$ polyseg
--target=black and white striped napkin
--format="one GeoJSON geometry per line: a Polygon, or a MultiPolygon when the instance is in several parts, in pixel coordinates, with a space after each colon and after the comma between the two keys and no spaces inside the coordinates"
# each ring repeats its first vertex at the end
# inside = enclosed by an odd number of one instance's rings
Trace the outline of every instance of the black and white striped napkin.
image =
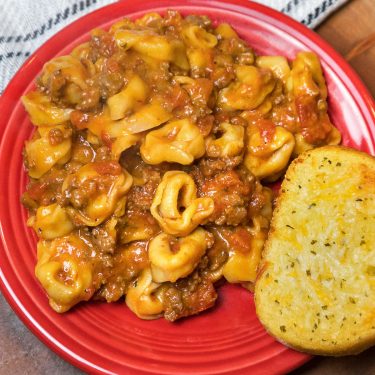
{"type": "MultiPolygon", "coordinates": [[[[43,43],[62,28],[83,15],[111,3],[117,0],[0,0],[0,93],[2,92],[12,77],[26,59],[43,43]]],[[[319,24],[332,12],[348,0],[254,0],[257,2],[274,8],[290,16],[312,28],[319,24]]],[[[174,2],[171,1],[171,8],[174,2]]]]}

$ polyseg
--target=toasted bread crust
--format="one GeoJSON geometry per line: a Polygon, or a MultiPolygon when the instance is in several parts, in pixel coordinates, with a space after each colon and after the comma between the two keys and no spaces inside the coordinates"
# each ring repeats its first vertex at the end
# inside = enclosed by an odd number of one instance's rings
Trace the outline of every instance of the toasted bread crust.
{"type": "Polygon", "coordinates": [[[339,146],[327,146],[304,153],[292,162],[283,181],[271,224],[270,234],[265,246],[263,258],[255,288],[255,300],[258,317],[270,334],[286,345],[298,350],[314,354],[339,356],[358,353],[375,344],[375,158],[359,151],[339,146]]]}

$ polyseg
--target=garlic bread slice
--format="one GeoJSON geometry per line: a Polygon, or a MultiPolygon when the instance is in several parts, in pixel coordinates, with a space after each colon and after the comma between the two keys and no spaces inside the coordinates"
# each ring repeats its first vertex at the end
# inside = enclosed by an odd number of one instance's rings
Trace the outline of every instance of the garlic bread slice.
{"type": "Polygon", "coordinates": [[[358,353],[375,344],[375,158],[364,153],[340,146],[327,146],[305,152],[292,162],[286,173],[276,205],[255,288],[256,310],[259,318],[269,333],[284,344],[298,350],[314,354],[339,356],[358,353]]]}

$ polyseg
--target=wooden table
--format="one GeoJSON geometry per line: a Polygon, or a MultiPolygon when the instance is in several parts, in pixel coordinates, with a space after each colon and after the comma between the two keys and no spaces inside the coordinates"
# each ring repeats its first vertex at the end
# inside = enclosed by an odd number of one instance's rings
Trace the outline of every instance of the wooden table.
{"type": "MultiPolygon", "coordinates": [[[[75,375],[82,373],[56,355],[31,334],[19,320],[0,294],[0,375],[36,374],[47,374],[60,375],[64,374],[75,375]]],[[[345,56],[356,45],[375,31],[375,0],[353,0],[343,7],[321,25],[316,31],[334,47],[345,56]]],[[[346,375],[357,374],[366,375],[375,374],[375,347],[359,355],[340,358],[330,358],[316,357],[304,366],[293,372],[294,375],[332,374],[337,375],[346,375]]],[[[373,96],[375,96],[375,45],[349,62],[359,74],[369,89],[373,96]]]]}

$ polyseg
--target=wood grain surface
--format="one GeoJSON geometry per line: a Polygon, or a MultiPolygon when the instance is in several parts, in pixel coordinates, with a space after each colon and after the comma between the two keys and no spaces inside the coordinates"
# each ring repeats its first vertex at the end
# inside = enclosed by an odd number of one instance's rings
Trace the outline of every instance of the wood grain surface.
{"type": "MultiPolygon", "coordinates": [[[[59,375],[65,374],[74,375],[83,373],[57,356],[28,331],[9,307],[4,298],[0,294],[0,375],[40,374],[59,375]]],[[[353,0],[340,9],[316,29],[317,33],[330,43],[338,52],[345,56],[359,43],[375,32],[375,0],[353,0]]],[[[292,373],[294,375],[345,375],[358,374],[365,375],[375,374],[375,347],[357,356],[351,356],[339,358],[330,358],[316,357],[306,364],[292,373]]],[[[369,89],[373,96],[375,96],[375,43],[374,46],[352,59],[350,63],[360,76],[369,89]]]]}
{"type": "MultiPolygon", "coordinates": [[[[321,37],[327,41],[340,53],[345,56],[359,43],[375,33],[375,0],[352,0],[332,15],[320,26],[315,30],[321,37]]],[[[373,96],[375,96],[375,42],[368,50],[349,61],[350,64],[359,75],[369,89],[373,96]]]]}

